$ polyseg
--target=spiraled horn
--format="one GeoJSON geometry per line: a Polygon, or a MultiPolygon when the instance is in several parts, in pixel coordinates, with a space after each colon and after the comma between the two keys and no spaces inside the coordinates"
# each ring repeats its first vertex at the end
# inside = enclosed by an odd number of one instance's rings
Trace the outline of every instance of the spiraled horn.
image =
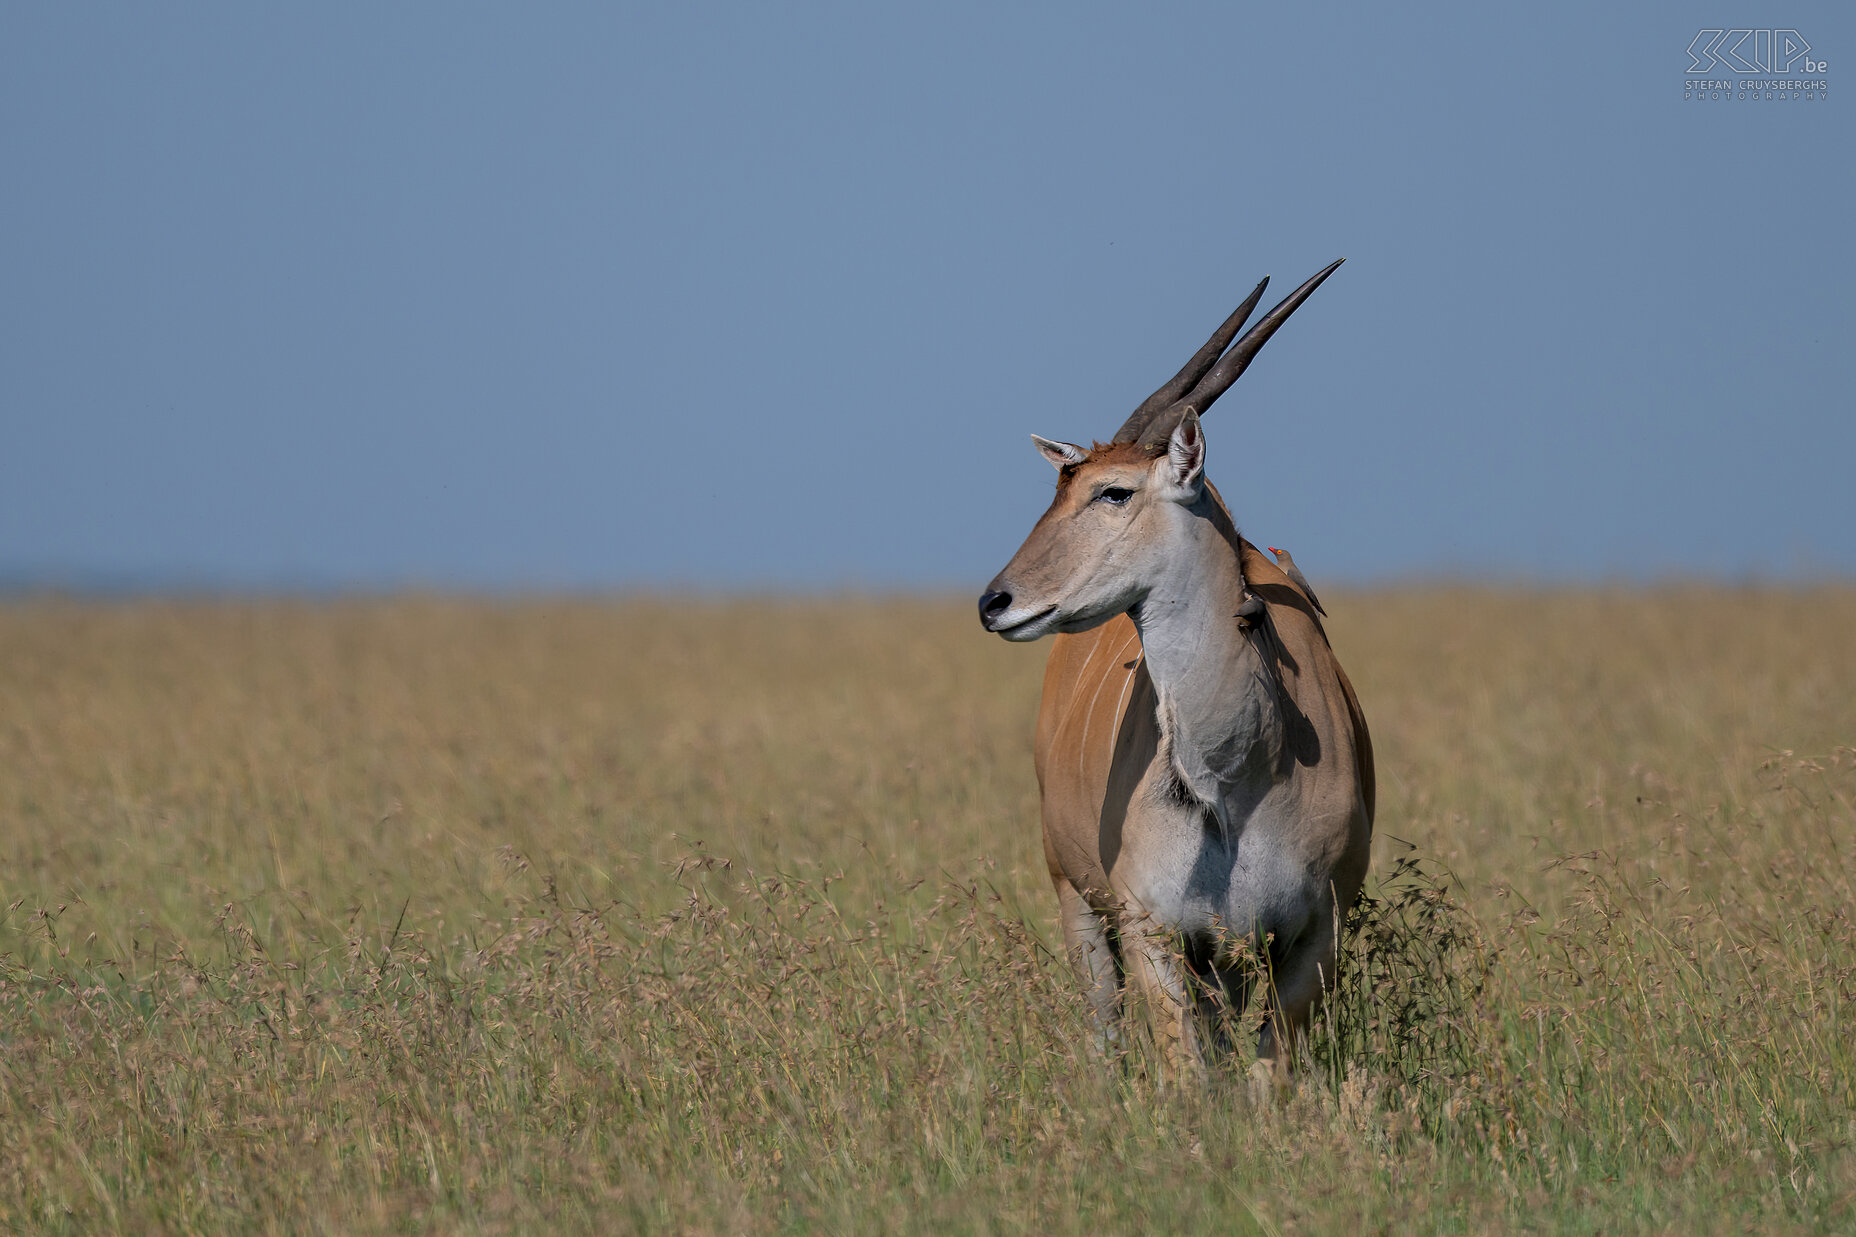
{"type": "Polygon", "coordinates": [[[1210,370],[1255,309],[1269,282],[1269,277],[1265,276],[1246,299],[1225,321],[1198,352],[1193,355],[1174,377],[1158,389],[1137,407],[1113,438],[1113,442],[1132,442],[1138,438],[1150,419],[1180,399],[1210,370]]]}
{"type": "Polygon", "coordinates": [[[1135,440],[1146,446],[1155,446],[1167,440],[1188,407],[1202,414],[1238,379],[1260,349],[1287,319],[1342,263],[1342,258],[1329,265],[1305,282],[1255,323],[1195,384],[1190,391],[1160,412],[1150,417],[1140,430],[1135,440]]]}

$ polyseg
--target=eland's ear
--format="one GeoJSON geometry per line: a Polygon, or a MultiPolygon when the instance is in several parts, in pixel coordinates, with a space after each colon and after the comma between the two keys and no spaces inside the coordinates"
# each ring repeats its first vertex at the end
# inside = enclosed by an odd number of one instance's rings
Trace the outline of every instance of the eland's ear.
{"type": "Polygon", "coordinates": [[[1204,437],[1196,411],[1188,408],[1174,429],[1168,441],[1167,453],[1161,462],[1162,477],[1169,489],[1176,491],[1174,496],[1182,498],[1196,493],[1199,480],[1203,474],[1206,450],[1204,437]]]}
{"type": "Polygon", "coordinates": [[[1032,440],[1042,455],[1059,469],[1082,463],[1087,457],[1087,451],[1073,444],[1051,440],[1032,434],[1032,440]]]}

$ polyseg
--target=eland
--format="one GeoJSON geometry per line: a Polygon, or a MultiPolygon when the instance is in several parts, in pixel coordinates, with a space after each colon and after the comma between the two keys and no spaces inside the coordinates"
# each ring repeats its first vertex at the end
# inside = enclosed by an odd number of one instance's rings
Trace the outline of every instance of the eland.
{"type": "Polygon", "coordinates": [[[1362,711],[1307,592],[1240,534],[1221,495],[1206,476],[1207,445],[1199,417],[1235,382],[1264,343],[1341,262],[1335,262],[1295,290],[1232,344],[1264,293],[1266,277],[1182,370],[1138,407],[1109,443],[1085,447],[1033,436],[1038,450],[1059,470],[1055,498],[978,603],[984,628],[1014,642],[1055,635],[1044,679],[1035,743],[1045,855],[1058,896],[1063,934],[1106,1042],[1119,1042],[1125,992],[1137,994],[1150,1008],[1170,1076],[1224,1044],[1227,1012],[1244,1010],[1260,960],[1268,977],[1257,1057],[1281,1076],[1334,974],[1340,921],[1362,886],[1368,865],[1375,794],[1372,746],[1362,711]]]}

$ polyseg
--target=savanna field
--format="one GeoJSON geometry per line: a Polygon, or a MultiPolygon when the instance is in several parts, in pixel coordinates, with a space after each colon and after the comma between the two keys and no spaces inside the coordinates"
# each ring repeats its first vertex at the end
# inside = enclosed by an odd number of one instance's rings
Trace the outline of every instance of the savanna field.
{"type": "Polygon", "coordinates": [[[1376,742],[1380,785],[1373,881],[1296,1088],[1275,1100],[1246,1086],[1242,1056],[1161,1095],[1148,1049],[1098,1054],[1061,950],[1039,840],[1030,740],[1045,650],[984,636],[965,601],[6,601],[0,627],[0,1232],[1393,1233],[1856,1233],[1856,590],[1340,591],[1323,586],[1334,644],[1358,689],[1376,742]]]}

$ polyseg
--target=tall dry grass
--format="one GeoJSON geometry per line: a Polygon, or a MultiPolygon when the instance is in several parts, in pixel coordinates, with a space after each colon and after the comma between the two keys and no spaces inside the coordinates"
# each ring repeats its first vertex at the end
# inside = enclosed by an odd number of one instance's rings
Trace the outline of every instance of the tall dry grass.
{"type": "Polygon", "coordinates": [[[1365,704],[1381,756],[1376,876],[1295,1093],[1255,1110],[1234,1061],[1199,1087],[1157,1098],[1144,1060],[1101,1061],[1057,946],[1037,836],[1029,738],[1043,653],[984,638],[963,604],[715,602],[9,603],[0,619],[0,1224],[19,1231],[1126,1231],[1849,1231],[1856,1228],[1853,851],[1856,841],[1856,593],[1692,590],[1636,594],[1410,591],[1332,597],[1334,640],[1365,704]]]}

